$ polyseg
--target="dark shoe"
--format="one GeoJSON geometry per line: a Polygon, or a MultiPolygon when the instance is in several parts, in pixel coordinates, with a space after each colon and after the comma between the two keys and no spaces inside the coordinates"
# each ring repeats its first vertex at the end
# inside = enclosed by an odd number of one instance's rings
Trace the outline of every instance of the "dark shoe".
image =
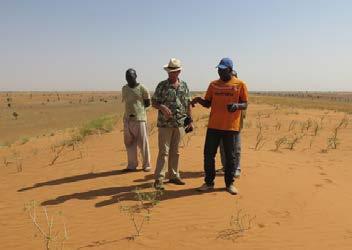
{"type": "Polygon", "coordinates": [[[161,180],[155,180],[154,184],[154,188],[157,190],[164,190],[165,189],[163,183],[163,181],[161,180]]]}
{"type": "Polygon", "coordinates": [[[139,171],[136,169],[126,168],[121,171],[125,172],[135,172],[139,171]]]}
{"type": "Polygon", "coordinates": [[[202,186],[197,189],[197,191],[201,192],[205,192],[214,190],[214,185],[209,185],[205,183],[202,185],[202,186]]]}
{"type": "Polygon", "coordinates": [[[172,183],[178,185],[185,185],[186,183],[179,178],[172,178],[174,179],[170,179],[169,182],[170,183],[172,183]]]}

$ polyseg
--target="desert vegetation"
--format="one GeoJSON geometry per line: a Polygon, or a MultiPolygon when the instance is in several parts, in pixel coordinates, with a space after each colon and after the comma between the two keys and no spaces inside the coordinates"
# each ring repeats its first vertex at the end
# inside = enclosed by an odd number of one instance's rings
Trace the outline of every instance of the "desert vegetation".
{"type": "Polygon", "coordinates": [[[254,221],[256,217],[249,214],[242,208],[239,207],[238,203],[236,203],[235,208],[235,210],[231,216],[229,220],[228,227],[225,229],[220,231],[218,234],[217,238],[219,239],[223,239],[235,241],[236,240],[242,236],[244,236],[246,232],[247,231],[251,229],[254,223],[254,221]]]}
{"type": "Polygon", "coordinates": [[[24,210],[28,215],[35,229],[35,238],[39,233],[39,238],[42,238],[43,242],[43,249],[49,250],[52,249],[64,249],[65,242],[68,238],[68,231],[65,220],[63,216],[62,212],[59,212],[55,215],[49,215],[46,207],[42,207],[42,211],[38,213],[37,209],[38,205],[36,201],[32,199],[32,201],[25,203],[24,210]],[[56,225],[58,216],[60,219],[60,225],[56,225]]]}
{"type": "MultiPolygon", "coordinates": [[[[194,247],[194,239],[203,249],[214,243],[214,248],[232,249],[236,247],[241,250],[258,244],[259,239],[275,236],[280,245],[285,246],[285,236],[276,233],[281,230],[291,237],[293,224],[296,228],[304,227],[307,232],[316,232],[312,224],[325,228],[325,208],[335,215],[334,222],[329,227],[348,228],[348,226],[330,204],[330,196],[346,205],[345,213],[351,206],[343,200],[348,192],[349,160],[348,156],[352,148],[351,140],[352,116],[346,109],[350,102],[316,97],[311,105],[307,97],[256,95],[251,99],[242,132],[242,177],[234,182],[240,191],[239,195],[230,198],[224,191],[223,176],[216,177],[215,192],[200,194],[194,190],[203,183],[203,147],[209,113],[205,108],[197,107],[193,110],[194,130],[182,139],[180,156],[181,174],[187,186],[176,186],[165,183],[166,189],[162,194],[150,188],[154,179],[152,174],[139,171],[128,174],[121,170],[126,166],[127,158],[123,142],[122,107],[118,93],[67,93],[63,92],[45,93],[8,93],[1,94],[4,107],[0,112],[1,128],[0,166],[2,188],[9,191],[3,194],[4,206],[1,218],[4,233],[1,239],[6,249],[22,249],[25,237],[34,231],[39,241],[27,242],[29,249],[38,249],[39,244],[44,249],[76,249],[102,247],[106,249],[131,248],[141,249],[146,246],[155,249],[173,248],[159,239],[169,237],[171,242],[182,241],[185,249],[194,247]],[[25,213],[19,219],[12,208],[22,206],[24,201],[34,199],[38,201],[25,203],[25,213]],[[305,213],[307,207],[312,211],[318,211],[312,218],[305,213]],[[52,124],[61,119],[60,124],[59,128],[52,124]],[[342,196],[338,197],[337,190],[342,190],[342,196]],[[13,116],[13,112],[19,113],[16,120],[13,116]],[[60,210],[65,210],[65,218],[61,215],[60,210]],[[66,223],[66,218],[70,226],[70,235],[66,223]],[[238,205],[233,209],[234,201],[238,205]],[[343,108],[335,108],[335,104],[343,108]],[[8,220],[11,215],[14,219],[8,220]]],[[[151,108],[148,112],[148,131],[154,167],[157,151],[156,111],[151,108]]],[[[221,166],[217,157],[216,168],[221,166]]],[[[271,248],[270,241],[265,248],[271,248]]],[[[333,236],[335,231],[329,231],[333,236]]]]}
{"type": "Polygon", "coordinates": [[[133,192],[135,196],[135,203],[127,205],[120,201],[119,204],[119,210],[128,216],[131,223],[134,229],[134,233],[130,236],[127,237],[127,239],[134,240],[136,237],[141,236],[144,227],[146,223],[150,221],[152,217],[152,209],[160,202],[162,191],[152,189],[151,191],[147,191],[136,188],[133,192]]]}

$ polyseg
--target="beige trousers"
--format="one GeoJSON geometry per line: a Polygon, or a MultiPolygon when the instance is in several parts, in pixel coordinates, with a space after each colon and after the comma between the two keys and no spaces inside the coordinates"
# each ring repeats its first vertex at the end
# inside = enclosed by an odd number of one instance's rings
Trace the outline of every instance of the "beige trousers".
{"type": "Polygon", "coordinates": [[[179,159],[179,148],[180,142],[185,133],[183,127],[177,128],[158,128],[158,143],[159,151],[157,159],[156,167],[155,172],[155,180],[161,180],[165,179],[166,167],[168,165],[168,178],[171,179],[180,177],[179,172],[179,165],[178,167],[179,159]]]}
{"type": "Polygon", "coordinates": [[[128,159],[128,163],[127,168],[130,169],[136,169],[138,165],[137,144],[140,149],[143,164],[142,167],[145,168],[150,168],[150,153],[149,144],[146,125],[146,121],[135,121],[124,119],[124,142],[126,147],[128,159]]]}

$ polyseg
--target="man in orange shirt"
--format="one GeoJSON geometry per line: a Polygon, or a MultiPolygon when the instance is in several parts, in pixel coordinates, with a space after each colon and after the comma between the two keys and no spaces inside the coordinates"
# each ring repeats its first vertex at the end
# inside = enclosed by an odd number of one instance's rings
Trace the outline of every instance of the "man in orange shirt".
{"type": "Polygon", "coordinates": [[[237,194],[238,191],[234,185],[234,175],[239,163],[240,142],[239,137],[240,130],[241,112],[247,108],[248,94],[246,84],[239,79],[233,76],[233,61],[229,58],[223,58],[217,67],[220,79],[211,82],[207,90],[205,98],[197,97],[192,100],[192,104],[198,103],[204,106],[212,107],[211,109],[206,136],[204,150],[204,160],[205,182],[198,190],[203,191],[213,190],[214,186],[214,181],[216,173],[215,168],[215,157],[221,139],[224,145],[226,162],[225,169],[225,178],[226,190],[231,194],[237,194]]]}

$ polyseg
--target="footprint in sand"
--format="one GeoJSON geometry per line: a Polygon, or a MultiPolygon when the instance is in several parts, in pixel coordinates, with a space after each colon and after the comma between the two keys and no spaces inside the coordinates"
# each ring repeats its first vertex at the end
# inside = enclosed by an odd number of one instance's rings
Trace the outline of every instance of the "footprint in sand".
{"type": "Polygon", "coordinates": [[[323,170],[324,170],[324,168],[320,166],[316,166],[318,169],[323,170]]]}
{"type": "Polygon", "coordinates": [[[261,223],[259,223],[257,224],[259,228],[264,228],[265,226],[265,224],[261,223]]]}
{"type": "Polygon", "coordinates": [[[268,210],[268,213],[277,218],[288,218],[290,216],[290,212],[286,210],[286,211],[269,210],[268,210]]]}
{"type": "Polygon", "coordinates": [[[330,179],[327,178],[323,180],[326,181],[324,182],[331,184],[335,183],[330,179]]]}
{"type": "Polygon", "coordinates": [[[344,237],[344,239],[351,239],[352,237],[352,230],[346,230],[344,237]]]}
{"type": "MultiPolygon", "coordinates": [[[[334,182],[330,179],[326,178],[322,180],[325,181],[323,182],[330,184],[334,184],[334,182]]],[[[318,188],[320,188],[324,187],[324,185],[320,183],[318,184],[313,185],[318,188]]]]}

